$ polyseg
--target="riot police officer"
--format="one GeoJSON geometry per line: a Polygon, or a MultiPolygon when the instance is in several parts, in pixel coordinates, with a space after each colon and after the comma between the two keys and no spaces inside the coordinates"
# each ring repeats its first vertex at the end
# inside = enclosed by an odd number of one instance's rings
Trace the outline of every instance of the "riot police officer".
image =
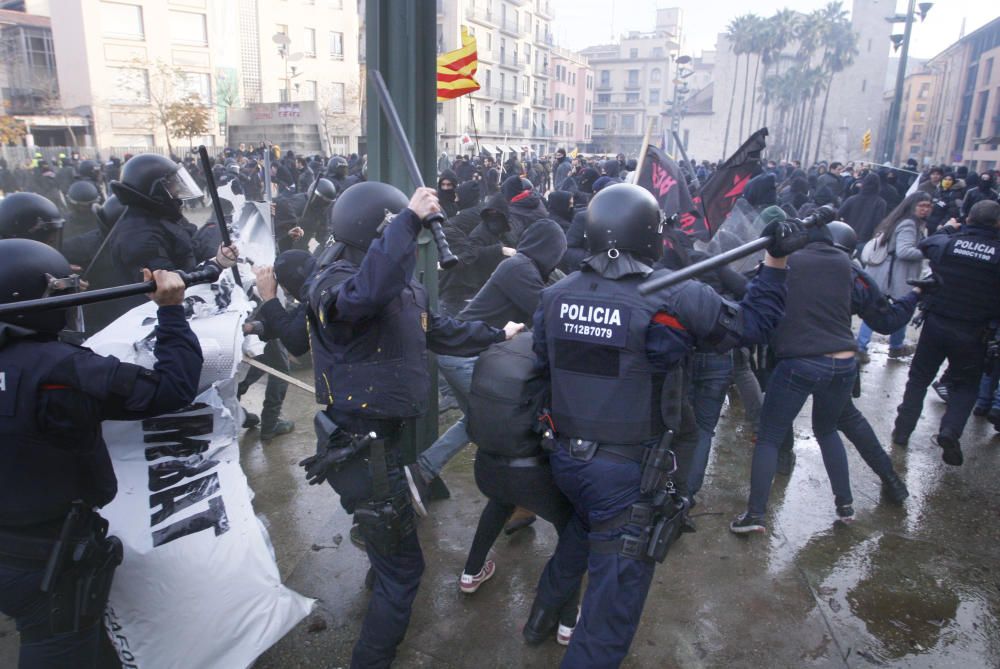
{"type": "Polygon", "coordinates": [[[946,358],[950,362],[948,405],[941,419],[936,440],[945,463],[956,466],[964,464],[960,438],[975,403],[983,368],[988,340],[996,335],[988,330],[989,323],[1000,318],[1000,204],[992,201],[982,201],[972,207],[963,226],[953,219],[918,245],[930,262],[931,271],[942,281],[940,287],[925,299],[925,320],[910,369],[903,400],[899,406],[892,436],[893,444],[906,446],[921,414],[927,387],[933,381],[939,367],[946,358]]]}
{"type": "MultiPolygon", "coordinates": [[[[101,431],[102,420],[134,420],[177,410],[189,404],[196,397],[202,360],[201,348],[186,320],[183,309],[184,283],[175,273],[155,271],[156,291],[151,298],[158,304],[154,370],[126,363],[56,340],[73,310],[63,309],[0,317],[0,526],[0,611],[14,618],[21,638],[20,667],[96,667],[103,613],[115,566],[121,562],[121,543],[107,535],[107,523],[95,511],[114,499],[118,487],[101,431]],[[49,559],[58,551],[62,561],[49,559]]],[[[67,261],[55,250],[34,240],[0,240],[0,304],[75,292],[77,283],[67,261]]]]}
{"type": "Polygon", "coordinates": [[[419,188],[409,201],[397,188],[376,182],[364,182],[339,195],[331,214],[335,242],[320,259],[321,270],[303,288],[308,307],[307,314],[316,381],[316,400],[326,408],[316,414],[317,455],[303,461],[310,483],[331,482],[347,512],[355,514],[374,573],[373,594],[352,659],[351,667],[388,667],[406,630],[424,564],[414,525],[414,515],[400,461],[399,446],[405,428],[426,411],[429,393],[426,349],[453,355],[474,355],[524,327],[510,323],[502,330],[477,321],[461,322],[429,312],[424,288],[412,278],[416,262],[416,240],[425,218],[441,210],[432,189],[419,188]]]}
{"type": "Polygon", "coordinates": [[[103,201],[96,186],[89,181],[75,181],[67,191],[66,199],[68,208],[62,235],[64,242],[87,232],[94,230],[98,227],[98,222],[94,207],[103,201]]]}
{"type": "Polygon", "coordinates": [[[651,267],[662,251],[662,215],[653,196],[631,183],[606,187],[589,202],[586,239],[591,254],[576,272],[544,291],[534,321],[535,353],[550,376],[553,449],[550,460],[555,481],[575,506],[577,515],[562,534],[556,556],[562,578],[542,583],[527,626],[535,635],[557,625],[559,611],[572,593],[574,575],[589,567],[589,581],[580,618],[562,667],[617,667],[626,655],[639,621],[654,569],[685,522],[686,503],[681,495],[686,477],[684,458],[675,458],[670,445],[674,434],[690,450],[696,434],[691,406],[684,402],[679,366],[693,348],[724,351],[736,346],[765,342],[783,313],[786,254],[806,244],[806,232],[795,222],[773,222],[763,231],[773,239],[759,275],[749,285],[740,305],[727,302],[705,284],[690,280],[643,297],[637,292],[638,284],[657,274],[651,267]],[[676,485],[670,474],[679,465],[676,485]]]}
{"type": "Polygon", "coordinates": [[[310,239],[315,238],[321,245],[325,243],[329,235],[327,217],[330,207],[337,195],[337,189],[329,179],[321,178],[312,183],[301,193],[286,192],[275,199],[275,228],[280,253],[291,249],[308,250],[310,239]]]}
{"type": "Polygon", "coordinates": [[[80,181],[84,181],[91,184],[97,189],[99,197],[99,202],[103,203],[105,199],[102,184],[101,164],[96,161],[87,159],[80,162],[77,167],[76,172],[77,172],[74,183],[80,181]]]}
{"type": "Polygon", "coordinates": [[[19,192],[6,196],[0,203],[0,238],[7,239],[13,238],[30,239],[58,247],[61,241],[61,236],[64,220],[57,206],[43,196],[29,192],[19,192]]]}
{"type": "Polygon", "coordinates": [[[357,176],[349,175],[349,166],[346,160],[340,156],[333,156],[328,163],[326,170],[326,176],[335,186],[338,194],[342,194],[346,189],[360,182],[357,176]]]}

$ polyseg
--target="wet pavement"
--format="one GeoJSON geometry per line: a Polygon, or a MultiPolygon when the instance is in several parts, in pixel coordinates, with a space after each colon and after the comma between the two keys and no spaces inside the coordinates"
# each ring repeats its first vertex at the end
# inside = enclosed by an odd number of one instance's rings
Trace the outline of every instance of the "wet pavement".
{"type": "MultiPolygon", "coordinates": [[[[931,391],[909,449],[891,447],[892,458],[912,497],[901,507],[882,501],[879,481],[848,444],[857,519],[851,526],[834,525],[834,505],[818,447],[810,432],[808,404],[795,424],[797,464],[790,478],[777,476],[771,496],[768,534],[743,537],[729,534],[727,524],[742,509],[748,492],[751,435],[738,404],[724,408],[704,489],[693,514],[699,532],[684,536],[656,572],[640,627],[624,667],[955,667],[1000,667],[1000,504],[995,480],[1000,462],[1000,437],[984,419],[971,418],[964,437],[965,465],[959,468],[945,466],[931,438],[944,406],[931,391]]],[[[519,631],[530,609],[537,578],[555,543],[555,532],[543,521],[495,544],[496,575],[473,596],[461,594],[457,584],[484,500],[472,480],[473,447],[461,452],[443,472],[453,498],[431,504],[431,517],[420,521],[419,533],[427,564],[410,628],[394,667],[447,669],[557,666],[564,650],[553,641],[529,649],[519,631]]],[[[316,408],[310,395],[290,387],[284,413],[298,424],[296,432],[262,445],[255,430],[246,433],[242,442],[243,464],[255,494],[255,506],[270,531],[283,577],[292,588],[319,600],[316,611],[257,661],[257,668],[346,667],[367,604],[365,557],[349,540],[349,519],[329,486],[307,486],[297,462],[315,451],[310,419],[316,408]]],[[[887,361],[885,339],[875,339],[871,364],[864,368],[861,407],[880,437],[887,440],[909,368],[905,362],[887,361]]],[[[16,636],[8,622],[0,623],[0,666],[14,666],[16,636]]],[[[258,410],[264,389],[261,382],[248,393],[245,405],[258,410]]],[[[447,412],[441,416],[442,430],[458,416],[447,412]]],[[[307,370],[294,374],[311,383],[307,370]]]]}

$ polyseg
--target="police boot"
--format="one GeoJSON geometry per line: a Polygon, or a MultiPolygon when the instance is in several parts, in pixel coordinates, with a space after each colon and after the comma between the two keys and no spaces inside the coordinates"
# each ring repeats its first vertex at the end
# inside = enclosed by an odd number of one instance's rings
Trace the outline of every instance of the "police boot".
{"type": "Polygon", "coordinates": [[[556,638],[558,644],[568,646],[571,640],[572,635],[580,616],[580,595],[579,590],[562,608],[559,614],[556,638]]]}
{"type": "Polygon", "coordinates": [[[905,499],[909,496],[909,492],[905,484],[894,470],[891,474],[881,477],[883,485],[883,490],[887,497],[895,504],[902,504],[905,499]]]}
{"type": "Polygon", "coordinates": [[[530,645],[538,645],[553,635],[559,625],[561,610],[543,606],[536,597],[529,618],[522,631],[526,643],[530,645]]]}
{"type": "Polygon", "coordinates": [[[942,449],[942,460],[947,464],[954,466],[961,466],[964,461],[962,450],[958,439],[950,435],[944,434],[939,434],[936,438],[936,442],[942,449]]]}

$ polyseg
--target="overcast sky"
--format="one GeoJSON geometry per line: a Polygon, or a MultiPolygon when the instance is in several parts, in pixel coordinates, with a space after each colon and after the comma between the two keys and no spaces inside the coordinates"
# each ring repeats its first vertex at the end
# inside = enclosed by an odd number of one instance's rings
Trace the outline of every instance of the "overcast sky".
{"type": "MultiPolygon", "coordinates": [[[[651,30],[655,24],[655,8],[660,7],[681,7],[684,15],[683,22],[690,50],[697,56],[703,50],[715,48],[716,37],[735,16],[751,11],[760,16],[769,16],[779,9],[787,7],[800,11],[808,11],[824,6],[828,0],[679,0],[551,0],[555,17],[554,25],[556,40],[562,46],[578,50],[591,45],[608,43],[623,32],[651,30]]],[[[965,17],[967,34],[1000,15],[1000,3],[990,0],[974,2],[967,0],[938,0],[930,11],[924,23],[915,22],[911,44],[911,55],[921,58],[930,58],[958,39],[965,17]]],[[[897,6],[900,13],[906,9],[906,0],[898,0],[897,6]]],[[[843,4],[849,11],[853,4],[853,0],[845,0],[843,4]]]]}

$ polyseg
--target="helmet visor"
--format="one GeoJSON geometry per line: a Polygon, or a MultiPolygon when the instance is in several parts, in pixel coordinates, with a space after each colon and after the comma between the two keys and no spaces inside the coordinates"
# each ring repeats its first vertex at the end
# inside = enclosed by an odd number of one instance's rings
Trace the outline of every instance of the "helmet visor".
{"type": "Polygon", "coordinates": [[[188,172],[185,167],[179,166],[178,170],[172,174],[164,178],[163,182],[166,189],[170,196],[175,199],[186,200],[199,198],[203,195],[202,191],[188,172]]]}

